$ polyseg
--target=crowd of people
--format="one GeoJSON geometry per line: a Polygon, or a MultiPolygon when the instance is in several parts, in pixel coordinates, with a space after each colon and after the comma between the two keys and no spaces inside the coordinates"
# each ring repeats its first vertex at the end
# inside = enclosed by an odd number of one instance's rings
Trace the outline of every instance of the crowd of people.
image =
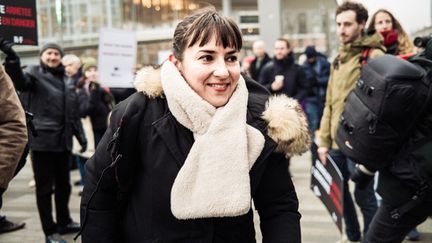
{"type": "MultiPolygon", "coordinates": [[[[331,60],[312,45],[304,46],[304,61],[298,64],[293,47],[287,38],[278,38],[274,43],[273,58],[267,53],[265,43],[259,39],[252,44],[253,56],[245,57],[240,63],[240,54],[243,44],[241,32],[235,22],[210,6],[199,10],[179,22],[174,32],[171,55],[161,66],[147,66],[136,72],[135,89],[119,89],[104,87],[99,81],[97,61],[93,59],[82,60],[77,55],[67,54],[57,43],[47,43],[40,48],[40,63],[22,68],[19,56],[15,53],[12,43],[0,37],[0,49],[6,56],[4,67],[0,67],[0,104],[4,108],[0,120],[0,200],[9,183],[23,166],[29,150],[35,180],[36,202],[46,243],[66,243],[61,235],[79,232],[83,242],[256,242],[251,200],[259,214],[263,242],[301,242],[299,203],[289,169],[290,158],[310,150],[313,164],[317,159],[325,165],[330,154],[343,176],[343,209],[345,242],[401,242],[407,235],[410,240],[419,240],[415,227],[431,215],[432,191],[428,189],[425,197],[400,217],[392,218],[389,212],[396,204],[388,192],[395,193],[401,188],[392,188],[389,171],[379,172],[378,183],[356,184],[352,194],[348,182],[355,172],[355,163],[339,149],[335,139],[347,95],[355,86],[363,66],[371,59],[387,54],[407,58],[414,55],[414,47],[407,34],[392,13],[384,9],[376,11],[366,26],[370,14],[362,4],[348,1],[338,6],[335,14],[336,30],[340,45],[337,56],[331,60]],[[68,205],[71,192],[70,173],[71,161],[76,164],[81,176],[82,192],[80,224],[71,218],[68,205]],[[357,215],[356,204],[363,216],[362,231],[357,215]],[[53,214],[52,198],[55,202],[55,220],[53,214]],[[376,192],[383,198],[377,199],[376,192]]],[[[14,223],[0,216],[0,234],[24,228],[24,223],[14,223]]],[[[426,171],[432,172],[432,158],[413,149],[426,171]]],[[[418,187],[404,184],[401,178],[393,178],[404,186],[404,197],[412,197],[418,187]]],[[[423,150],[432,143],[427,141],[423,150]]]]}

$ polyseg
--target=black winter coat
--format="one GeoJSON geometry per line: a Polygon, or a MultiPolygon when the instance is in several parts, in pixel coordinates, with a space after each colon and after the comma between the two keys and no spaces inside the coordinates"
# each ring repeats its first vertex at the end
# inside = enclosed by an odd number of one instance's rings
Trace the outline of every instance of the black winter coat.
{"type": "Polygon", "coordinates": [[[97,87],[97,88],[88,92],[83,86],[78,91],[79,112],[81,117],[89,116],[91,121],[93,130],[103,131],[107,129],[108,120],[108,116],[111,110],[111,105],[114,101],[111,94],[107,91],[101,87],[97,87]]]}
{"type": "Polygon", "coordinates": [[[253,80],[258,81],[259,77],[260,74],[262,69],[271,59],[266,52],[265,56],[261,62],[259,67],[257,67],[258,57],[254,57],[256,58],[251,62],[250,66],[250,70],[249,71],[251,76],[253,80]]]}
{"type": "Polygon", "coordinates": [[[258,81],[264,86],[272,93],[282,93],[294,98],[301,101],[306,97],[309,89],[309,86],[302,67],[294,63],[294,57],[291,53],[288,57],[283,60],[276,60],[274,59],[268,63],[262,68],[258,81]],[[276,75],[284,75],[284,84],[281,90],[277,91],[273,91],[271,88],[271,85],[275,79],[276,75]]]}
{"type": "MultiPolygon", "coordinates": [[[[83,225],[82,242],[189,242],[221,242],[245,243],[256,242],[252,210],[243,216],[220,218],[210,218],[191,220],[177,220],[170,211],[170,194],[173,183],[188,154],[194,141],[192,132],[178,123],[168,108],[167,101],[163,97],[149,98],[139,91],[114,108],[110,125],[99,145],[94,156],[86,163],[86,183],[81,200],[81,221],[83,225]],[[111,155],[108,149],[121,151],[111,155]],[[126,113],[131,116],[122,116],[126,113]],[[117,157],[117,162],[112,162],[117,157]]],[[[274,243],[300,242],[300,233],[298,201],[294,187],[288,171],[288,166],[284,154],[274,152],[277,144],[265,134],[267,125],[261,118],[265,102],[268,98],[268,92],[261,86],[253,81],[247,81],[249,95],[247,123],[262,132],[266,139],[264,149],[250,171],[251,194],[260,217],[263,242],[274,243]]]]}
{"type": "Polygon", "coordinates": [[[33,123],[38,136],[30,133],[29,138],[30,149],[34,151],[71,151],[72,147],[72,136],[75,135],[82,146],[87,143],[78,113],[77,95],[74,86],[65,82],[68,80],[64,73],[63,68],[51,69],[42,65],[30,66],[23,72],[21,68],[19,58],[16,59],[6,59],[5,68],[14,83],[17,90],[22,91],[21,98],[25,109],[34,114],[33,123]]]}

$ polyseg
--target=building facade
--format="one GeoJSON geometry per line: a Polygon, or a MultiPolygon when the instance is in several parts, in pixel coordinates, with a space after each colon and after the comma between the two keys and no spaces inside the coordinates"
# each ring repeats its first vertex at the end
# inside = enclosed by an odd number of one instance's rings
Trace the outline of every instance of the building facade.
{"type": "MultiPolygon", "coordinates": [[[[117,28],[136,32],[138,42],[137,63],[143,64],[160,62],[158,53],[172,49],[170,45],[174,29],[178,21],[195,10],[210,4],[236,20],[244,36],[245,44],[245,55],[249,54],[251,44],[254,40],[261,39],[266,42],[270,53],[275,39],[281,36],[288,38],[292,43],[297,53],[302,52],[306,45],[315,44],[318,50],[327,53],[336,46],[335,40],[334,15],[336,1],[330,0],[305,0],[301,1],[287,0],[211,0],[206,2],[194,0],[37,0],[39,45],[42,45],[47,42],[54,41],[64,46],[66,51],[84,57],[90,56],[97,57],[98,36],[101,28],[117,28]]],[[[17,48],[23,58],[23,64],[29,64],[37,61],[38,47],[23,46],[17,48]]]]}

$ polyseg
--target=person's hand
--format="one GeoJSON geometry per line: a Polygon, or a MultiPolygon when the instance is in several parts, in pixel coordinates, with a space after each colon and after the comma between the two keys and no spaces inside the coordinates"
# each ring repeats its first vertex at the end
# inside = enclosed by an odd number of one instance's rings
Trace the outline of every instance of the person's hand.
{"type": "Polygon", "coordinates": [[[87,143],[85,143],[81,145],[81,148],[80,153],[84,153],[87,149],[87,143]]]}
{"type": "Polygon", "coordinates": [[[283,81],[277,80],[275,80],[271,85],[271,89],[274,91],[280,91],[278,90],[282,89],[283,85],[283,81]]]}
{"type": "Polygon", "coordinates": [[[327,147],[319,147],[317,151],[318,152],[318,156],[322,164],[325,165],[327,164],[327,157],[329,150],[327,147]]]}
{"type": "Polygon", "coordinates": [[[91,91],[95,91],[99,89],[100,85],[101,84],[97,81],[91,81],[89,85],[89,90],[91,91]]]}
{"type": "Polygon", "coordinates": [[[1,37],[0,38],[0,50],[4,53],[10,58],[13,58],[17,56],[15,52],[12,48],[12,46],[15,44],[12,41],[5,39],[1,37]]]}

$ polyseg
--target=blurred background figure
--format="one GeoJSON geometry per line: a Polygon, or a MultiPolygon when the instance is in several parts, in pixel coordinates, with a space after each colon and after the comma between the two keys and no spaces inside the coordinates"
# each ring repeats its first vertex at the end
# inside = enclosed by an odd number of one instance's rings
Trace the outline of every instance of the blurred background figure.
{"type": "Polygon", "coordinates": [[[363,237],[367,233],[369,225],[373,218],[378,207],[373,184],[369,183],[366,188],[362,188],[357,182],[354,187],[354,193],[355,205],[349,189],[349,179],[355,172],[355,163],[348,158],[339,148],[335,140],[340,117],[345,105],[345,98],[355,86],[356,82],[359,78],[364,59],[364,51],[368,50],[367,58],[373,58],[384,54],[385,49],[382,43],[382,39],[379,34],[369,35],[365,34],[365,28],[368,17],[368,11],[362,4],[352,1],[344,1],[336,10],[336,29],[340,44],[338,55],[331,65],[331,73],[326,94],[326,100],[322,118],[320,124],[319,142],[318,154],[323,165],[327,163],[327,155],[331,155],[342,175],[343,179],[343,211],[345,230],[347,240],[354,242],[360,242],[362,237],[362,233],[358,218],[355,204],[359,205],[363,218],[363,237]]]}
{"type": "MultiPolygon", "coordinates": [[[[399,21],[395,18],[393,14],[387,10],[383,9],[380,9],[374,13],[371,19],[368,29],[369,31],[374,32],[376,31],[381,34],[384,40],[384,44],[387,50],[386,51],[387,54],[398,55],[405,56],[414,53],[414,46],[408,35],[404,30],[399,21]]],[[[420,239],[420,235],[416,228],[408,233],[407,237],[409,240],[416,241],[420,239]]]]}
{"type": "MultiPolygon", "coordinates": [[[[27,143],[27,132],[25,114],[17,95],[11,80],[4,70],[2,65],[0,65],[0,106],[2,110],[0,114],[0,208],[1,210],[3,194],[6,190],[10,181],[17,172],[17,166],[19,162],[27,143]]],[[[25,223],[15,223],[10,221],[4,216],[0,216],[0,234],[21,229],[25,226],[25,223]]],[[[0,42],[2,42],[1,37],[0,42]]]]}
{"type": "MultiPolygon", "coordinates": [[[[295,58],[290,44],[288,40],[283,38],[278,38],[274,44],[274,58],[265,65],[261,70],[258,82],[268,89],[272,94],[284,94],[295,99],[300,103],[302,103],[307,94],[309,85],[308,86],[304,71],[301,66],[300,66],[294,62],[295,58]]],[[[287,158],[288,166],[290,162],[290,158],[287,158]]]]}
{"type": "Polygon", "coordinates": [[[241,62],[241,73],[250,77],[251,77],[251,72],[250,74],[251,67],[251,63],[255,60],[255,56],[247,56],[243,58],[241,62]]]}
{"type": "MultiPolygon", "coordinates": [[[[84,133],[88,141],[88,146],[87,150],[83,153],[81,153],[78,141],[75,139],[73,139],[72,154],[71,159],[72,166],[71,164],[70,168],[75,168],[74,163],[76,164],[76,168],[78,168],[80,175],[80,179],[73,184],[76,186],[83,186],[84,184],[83,180],[84,176],[84,165],[86,158],[82,156],[84,153],[87,154],[89,153],[89,147],[94,147],[92,142],[89,138],[89,133],[91,130],[91,124],[89,129],[85,129],[89,126],[89,122],[82,119],[80,120],[83,124],[84,133]]],[[[78,82],[83,76],[81,68],[82,65],[79,57],[75,55],[71,54],[66,54],[62,59],[62,64],[65,69],[65,73],[68,77],[67,83],[75,88],[78,82]]]]}
{"type": "Polygon", "coordinates": [[[294,54],[288,39],[280,38],[274,42],[274,58],[262,68],[258,81],[268,89],[272,93],[282,93],[294,98],[301,102],[303,101],[307,94],[309,86],[306,81],[304,72],[301,66],[297,65],[295,62],[294,54]]]}
{"type": "Polygon", "coordinates": [[[80,229],[80,225],[72,220],[68,205],[71,191],[69,165],[72,146],[72,137],[76,136],[82,147],[82,151],[86,150],[87,144],[78,115],[77,95],[73,86],[67,84],[67,78],[61,59],[64,54],[62,47],[55,43],[46,43],[40,50],[39,65],[28,66],[24,72],[20,66],[20,59],[11,47],[2,44],[2,50],[6,55],[5,68],[18,90],[22,92],[21,96],[28,102],[24,102],[25,109],[34,114],[34,126],[38,136],[31,134],[29,138],[36,186],[36,200],[43,231],[46,237],[46,243],[57,242],[62,243],[66,242],[60,234],[76,232],[80,229]],[[53,217],[52,203],[53,193],[55,202],[56,222],[53,217]]]}
{"type": "Polygon", "coordinates": [[[394,15],[387,10],[381,9],[374,13],[372,17],[368,27],[368,31],[372,32],[376,32],[380,33],[384,40],[384,44],[387,50],[385,53],[395,55],[403,55],[413,53],[414,49],[414,46],[408,35],[404,30],[400,23],[394,16],[394,15]]]}
{"type": "Polygon", "coordinates": [[[81,117],[89,116],[91,121],[92,129],[94,137],[95,148],[106,131],[107,127],[108,116],[115,102],[109,88],[100,86],[97,65],[97,61],[90,61],[83,64],[82,71],[84,75],[77,84],[79,104],[79,111],[81,117]]]}
{"type": "MultiPolygon", "coordinates": [[[[309,86],[309,90],[305,99],[305,112],[307,116],[309,126],[309,130],[313,141],[315,140],[315,132],[320,128],[320,122],[323,112],[326,94],[327,85],[330,73],[330,64],[325,55],[316,51],[315,46],[311,45],[306,47],[305,52],[306,59],[302,65],[309,86]]],[[[316,142],[312,142],[311,146],[312,164],[318,159],[316,142]]]]}
{"type": "Polygon", "coordinates": [[[309,124],[309,128],[312,133],[319,129],[320,121],[323,112],[326,94],[327,85],[330,73],[330,64],[327,59],[325,55],[316,51],[315,46],[307,46],[305,50],[306,59],[302,65],[304,71],[306,76],[306,79],[309,85],[309,91],[305,100],[306,114],[308,118],[309,124]]]}
{"type": "Polygon", "coordinates": [[[262,69],[271,59],[267,53],[266,50],[265,44],[262,40],[258,40],[253,43],[252,49],[255,57],[253,61],[252,61],[249,69],[250,77],[256,81],[258,81],[259,77],[260,74],[262,69]]]}
{"type": "Polygon", "coordinates": [[[69,55],[65,55],[62,59],[62,63],[65,69],[65,73],[69,78],[68,82],[75,86],[80,78],[82,77],[81,65],[81,61],[79,57],[75,55],[71,54],[67,54],[69,55]]]}

